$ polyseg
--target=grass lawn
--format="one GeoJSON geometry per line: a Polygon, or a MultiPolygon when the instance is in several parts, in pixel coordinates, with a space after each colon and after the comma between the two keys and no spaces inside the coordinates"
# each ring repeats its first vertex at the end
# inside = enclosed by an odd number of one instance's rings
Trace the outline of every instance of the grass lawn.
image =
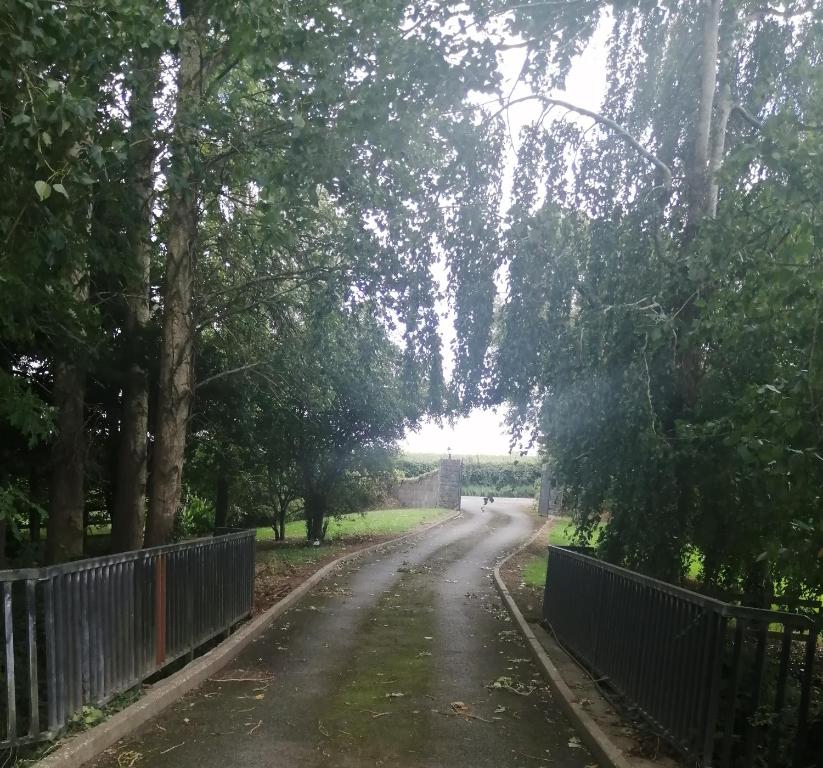
{"type": "MultiPolygon", "coordinates": [[[[448,511],[437,508],[414,509],[401,509],[377,510],[361,513],[356,513],[330,519],[326,537],[326,542],[333,542],[345,537],[352,537],[400,534],[411,530],[418,526],[436,520],[448,511]]],[[[301,520],[286,523],[286,538],[305,541],[305,523],[301,520]]],[[[272,527],[259,527],[257,531],[257,541],[271,540],[275,537],[272,527]]]]}
{"type": "MultiPolygon", "coordinates": [[[[547,558],[545,554],[529,559],[522,568],[522,581],[528,585],[541,588],[545,585],[547,566],[547,558]]],[[[547,545],[565,546],[573,543],[575,527],[571,520],[563,520],[555,524],[548,535],[547,545]]],[[[701,567],[701,558],[699,553],[693,552],[689,558],[688,579],[697,580],[701,567]]]]}
{"type": "Polygon", "coordinates": [[[275,542],[273,529],[269,527],[257,528],[257,541],[264,545],[257,550],[257,562],[267,565],[273,574],[289,573],[297,569],[317,563],[334,555],[351,545],[361,543],[371,538],[382,538],[400,535],[426,524],[448,516],[451,511],[438,508],[412,509],[398,509],[380,510],[352,514],[330,519],[326,539],[321,547],[307,546],[305,534],[305,523],[301,520],[286,523],[286,542],[275,542]]]}
{"type": "MultiPolygon", "coordinates": [[[[547,568],[547,557],[544,553],[530,559],[523,565],[521,573],[523,582],[530,586],[542,588],[545,584],[547,568]]],[[[570,520],[560,520],[552,527],[546,541],[546,545],[565,546],[573,543],[575,528],[574,523],[570,520]]]]}

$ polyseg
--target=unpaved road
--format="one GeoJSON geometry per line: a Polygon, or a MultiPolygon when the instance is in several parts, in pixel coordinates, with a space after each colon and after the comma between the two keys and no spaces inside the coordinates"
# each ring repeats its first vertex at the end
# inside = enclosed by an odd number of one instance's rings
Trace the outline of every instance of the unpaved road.
{"type": "Polygon", "coordinates": [[[526,538],[536,525],[527,500],[499,499],[482,510],[482,499],[467,497],[462,517],[342,567],[337,575],[326,580],[219,674],[93,763],[100,768],[196,768],[242,766],[252,768],[298,768],[362,766],[508,768],[582,768],[595,764],[549,694],[495,591],[490,574],[496,560],[526,538]]]}

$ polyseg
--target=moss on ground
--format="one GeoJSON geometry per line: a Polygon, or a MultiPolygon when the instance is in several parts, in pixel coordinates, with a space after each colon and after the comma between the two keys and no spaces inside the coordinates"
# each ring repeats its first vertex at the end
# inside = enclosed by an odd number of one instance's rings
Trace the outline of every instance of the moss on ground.
{"type": "Polygon", "coordinates": [[[354,755],[366,762],[389,756],[398,761],[408,760],[408,756],[420,750],[426,737],[425,718],[430,707],[426,698],[431,688],[432,662],[429,639],[433,636],[435,618],[432,607],[435,597],[420,574],[408,573],[380,601],[368,621],[360,645],[348,665],[348,670],[337,691],[327,702],[320,722],[327,739],[327,752],[354,755]]]}

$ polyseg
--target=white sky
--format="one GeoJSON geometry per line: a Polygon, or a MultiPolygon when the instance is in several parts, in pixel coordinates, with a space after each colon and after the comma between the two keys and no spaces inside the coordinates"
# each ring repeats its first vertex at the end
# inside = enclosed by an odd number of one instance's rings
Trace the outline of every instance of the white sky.
{"type": "MultiPolygon", "coordinates": [[[[445,422],[441,426],[429,420],[416,432],[408,432],[400,445],[405,452],[444,453],[450,448],[456,454],[504,454],[509,452],[510,437],[503,422],[505,410],[499,408],[496,413],[492,411],[475,410],[466,417],[458,419],[451,425],[445,422]]],[[[606,52],[605,48],[606,24],[603,23],[589,46],[576,60],[567,79],[567,90],[550,95],[565,99],[574,104],[595,111],[601,106],[605,90],[606,52]]],[[[525,102],[507,110],[511,136],[516,140],[521,129],[539,116],[541,109],[536,103],[525,102]]],[[[504,94],[509,92],[522,67],[523,53],[513,49],[498,56],[504,79],[504,94]]],[[[440,312],[440,330],[444,345],[444,366],[447,376],[452,367],[453,318],[447,307],[443,306],[440,312]]],[[[512,146],[509,152],[506,175],[510,181],[516,155],[516,148],[512,146]]],[[[521,82],[512,94],[512,99],[528,95],[531,91],[521,82]]],[[[564,118],[578,120],[585,124],[591,123],[589,119],[569,115],[564,118]]],[[[553,120],[563,117],[559,110],[555,110],[553,120]]]]}

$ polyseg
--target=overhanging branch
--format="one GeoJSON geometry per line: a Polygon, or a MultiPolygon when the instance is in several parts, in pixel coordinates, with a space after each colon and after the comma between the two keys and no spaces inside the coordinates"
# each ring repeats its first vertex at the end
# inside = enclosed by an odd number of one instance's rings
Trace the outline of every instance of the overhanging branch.
{"type": "Polygon", "coordinates": [[[507,108],[515,104],[530,101],[538,101],[549,106],[558,106],[579,114],[589,117],[598,123],[607,127],[619,135],[622,139],[659,170],[663,176],[663,186],[667,193],[671,192],[672,186],[672,172],[667,165],[647,149],[625,128],[606,116],[564,100],[538,94],[534,94],[509,101],[503,109],[507,108]]]}

